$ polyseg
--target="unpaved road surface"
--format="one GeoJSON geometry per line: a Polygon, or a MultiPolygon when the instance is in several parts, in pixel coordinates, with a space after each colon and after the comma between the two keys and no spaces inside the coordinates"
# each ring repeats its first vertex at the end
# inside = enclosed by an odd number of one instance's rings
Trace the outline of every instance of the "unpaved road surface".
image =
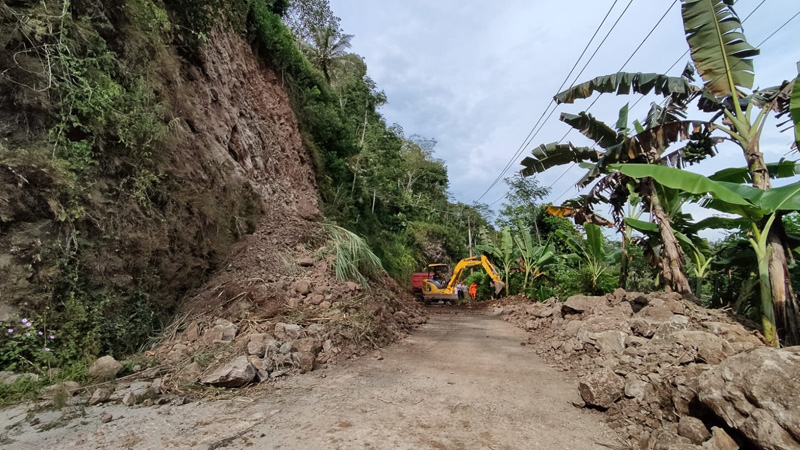
{"type": "Polygon", "coordinates": [[[119,448],[150,449],[171,448],[340,449],[595,449],[618,445],[616,434],[605,425],[599,413],[576,408],[570,402],[578,399],[574,380],[544,363],[529,347],[521,345],[528,338],[524,332],[510,324],[484,314],[469,314],[433,310],[429,323],[399,343],[381,351],[382,361],[371,355],[339,366],[288,379],[273,388],[255,388],[232,400],[190,403],[186,405],[130,408],[120,405],[86,408],[81,417],[59,422],[60,412],[39,413],[39,424],[31,426],[22,408],[0,411],[0,419],[11,427],[4,445],[17,449],[119,448]],[[103,425],[98,418],[104,411],[112,413],[114,420],[103,425]]]}

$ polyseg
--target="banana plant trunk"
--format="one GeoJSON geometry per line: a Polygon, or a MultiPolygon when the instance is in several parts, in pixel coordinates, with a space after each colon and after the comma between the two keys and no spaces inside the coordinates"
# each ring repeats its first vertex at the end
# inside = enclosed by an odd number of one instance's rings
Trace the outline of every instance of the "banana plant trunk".
{"type": "MultiPolygon", "coordinates": [[[[768,235],[768,273],[772,296],[775,324],[779,338],[784,345],[800,345],[800,312],[796,295],[791,286],[786,255],[786,248],[782,239],[783,229],[782,222],[778,218],[773,225],[768,235]]],[[[750,141],[745,151],[745,155],[754,186],[764,190],[771,189],[771,185],[768,170],[759,146],[760,136],[760,130],[750,141]]]]}
{"type": "Polygon", "coordinates": [[[629,270],[628,242],[626,234],[623,234],[622,245],[622,250],[619,280],[618,285],[619,288],[625,289],[627,285],[628,274],[629,270]]]}
{"type": "Polygon", "coordinates": [[[669,218],[662,205],[655,189],[655,184],[652,179],[648,179],[645,183],[652,212],[656,219],[662,242],[662,268],[665,281],[665,289],[669,292],[677,292],[683,294],[692,294],[690,283],[682,271],[682,252],[678,241],[672,228],[669,218]]]}

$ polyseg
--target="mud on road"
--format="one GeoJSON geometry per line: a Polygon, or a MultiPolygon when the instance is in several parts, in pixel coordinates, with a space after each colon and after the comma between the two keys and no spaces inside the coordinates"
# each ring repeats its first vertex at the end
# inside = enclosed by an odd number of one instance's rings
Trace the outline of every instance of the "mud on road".
{"type": "Polygon", "coordinates": [[[257,387],[233,399],[192,403],[180,406],[132,407],[113,405],[87,408],[71,420],[63,420],[59,412],[39,413],[39,423],[33,427],[23,407],[0,411],[0,420],[12,427],[5,445],[14,449],[66,448],[129,448],[134,449],[185,448],[376,449],[593,449],[619,446],[616,434],[606,426],[600,413],[574,407],[572,401],[580,402],[573,378],[546,365],[526,343],[527,334],[513,325],[484,313],[432,307],[430,321],[409,337],[379,352],[332,368],[291,378],[267,388],[257,387]],[[99,416],[106,411],[115,417],[110,423],[101,423],[99,416]],[[59,420],[64,422],[50,428],[47,424],[59,420]]]}

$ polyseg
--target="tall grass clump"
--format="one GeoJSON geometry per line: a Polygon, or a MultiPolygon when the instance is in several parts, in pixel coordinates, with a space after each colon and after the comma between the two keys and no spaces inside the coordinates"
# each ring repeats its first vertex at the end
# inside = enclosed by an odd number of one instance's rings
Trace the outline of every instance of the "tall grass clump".
{"type": "Polygon", "coordinates": [[[374,279],[382,273],[383,269],[381,261],[372,251],[364,239],[344,228],[334,225],[327,225],[326,230],[328,234],[329,244],[336,255],[334,263],[335,274],[338,279],[344,281],[355,281],[367,285],[367,279],[374,279]]]}

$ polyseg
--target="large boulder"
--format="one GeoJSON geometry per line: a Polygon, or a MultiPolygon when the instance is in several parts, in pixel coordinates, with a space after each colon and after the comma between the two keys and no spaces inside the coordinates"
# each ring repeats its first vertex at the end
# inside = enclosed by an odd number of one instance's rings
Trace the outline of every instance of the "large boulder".
{"type": "Polygon", "coordinates": [[[578,386],[581,397],[587,405],[606,409],[610,407],[624,395],[625,382],[623,378],[618,375],[612,370],[608,368],[603,368],[581,379],[578,386]]]}
{"type": "Polygon", "coordinates": [[[605,297],[594,297],[577,295],[569,298],[561,305],[561,311],[564,316],[571,314],[582,314],[586,312],[590,312],[594,309],[605,305],[607,301],[605,297]]]}
{"type": "Polygon", "coordinates": [[[729,358],[699,377],[698,398],[730,427],[739,431],[759,448],[772,450],[794,448],[800,448],[800,348],[781,350],[765,347],[739,354],[729,358]]]}
{"type": "Polygon", "coordinates": [[[103,356],[95,361],[90,367],[88,371],[88,376],[91,378],[105,380],[113,379],[123,368],[122,364],[120,363],[111,356],[103,356]]]}
{"type": "Polygon", "coordinates": [[[220,387],[240,387],[248,384],[252,382],[256,375],[256,370],[244,355],[235,359],[231,362],[219,368],[204,378],[200,381],[204,384],[220,387]]]}

